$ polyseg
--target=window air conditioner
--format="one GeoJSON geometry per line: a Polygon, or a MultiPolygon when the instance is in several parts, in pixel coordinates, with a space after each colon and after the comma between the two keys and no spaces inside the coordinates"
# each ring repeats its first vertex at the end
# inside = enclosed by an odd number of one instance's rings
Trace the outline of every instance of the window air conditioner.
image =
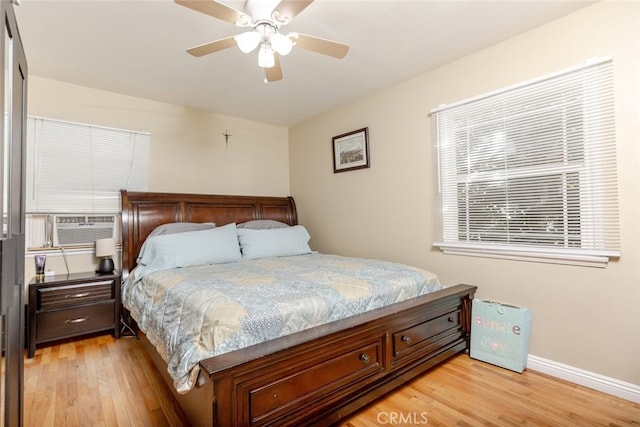
{"type": "Polygon", "coordinates": [[[115,238],[115,215],[98,216],[76,215],[56,215],[54,221],[53,246],[71,246],[92,245],[97,239],[111,238],[115,238]]]}

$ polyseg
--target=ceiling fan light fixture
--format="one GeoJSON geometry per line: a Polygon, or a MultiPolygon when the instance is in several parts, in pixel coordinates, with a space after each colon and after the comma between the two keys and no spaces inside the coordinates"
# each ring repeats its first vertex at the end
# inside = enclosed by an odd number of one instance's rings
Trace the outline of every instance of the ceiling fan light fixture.
{"type": "Polygon", "coordinates": [[[275,82],[283,79],[280,61],[280,56],[286,56],[291,52],[294,46],[310,51],[340,59],[348,53],[349,46],[343,43],[308,35],[291,32],[284,34],[280,33],[281,27],[290,23],[292,19],[314,2],[314,0],[243,0],[244,6],[242,11],[223,4],[223,0],[173,0],[177,4],[235,25],[246,28],[243,33],[210,42],[187,49],[187,53],[197,57],[203,56],[229,48],[235,45],[244,53],[249,53],[258,49],[258,66],[264,69],[266,82],[275,82]]]}
{"type": "Polygon", "coordinates": [[[271,68],[275,66],[275,58],[274,53],[271,47],[266,43],[262,43],[259,50],[258,59],[258,65],[263,68],[271,68]]]}
{"type": "Polygon", "coordinates": [[[252,51],[257,48],[260,43],[262,39],[261,35],[256,32],[252,31],[248,31],[233,37],[239,49],[244,53],[248,53],[252,51]]]}
{"type": "Polygon", "coordinates": [[[293,47],[293,43],[290,38],[280,33],[277,32],[270,37],[270,43],[272,47],[276,52],[282,56],[284,56],[290,53],[293,47]]]}

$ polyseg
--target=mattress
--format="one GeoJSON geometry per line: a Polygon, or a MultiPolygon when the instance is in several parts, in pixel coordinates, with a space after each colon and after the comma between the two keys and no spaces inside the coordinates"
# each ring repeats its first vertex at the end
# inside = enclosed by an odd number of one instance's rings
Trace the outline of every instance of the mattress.
{"type": "Polygon", "coordinates": [[[122,285],[122,302],[166,362],[176,390],[180,393],[187,393],[195,385],[199,372],[199,361],[204,359],[341,319],[442,289],[436,275],[428,271],[396,263],[313,253],[303,255],[275,257],[155,271],[136,279],[136,268],[122,285]]]}

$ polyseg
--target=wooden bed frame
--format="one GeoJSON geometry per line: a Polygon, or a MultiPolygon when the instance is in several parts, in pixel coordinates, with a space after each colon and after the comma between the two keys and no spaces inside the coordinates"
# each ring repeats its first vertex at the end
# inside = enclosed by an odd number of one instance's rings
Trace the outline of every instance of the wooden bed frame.
{"type": "MultiPolygon", "coordinates": [[[[208,379],[202,385],[183,395],[177,393],[166,371],[166,365],[141,333],[146,347],[192,424],[205,426],[320,425],[333,424],[370,402],[452,356],[469,349],[471,302],[477,287],[468,285],[456,285],[440,291],[331,323],[201,361],[202,372],[208,379]]],[[[233,222],[239,223],[254,219],[273,219],[293,225],[298,224],[294,200],[290,197],[262,197],[130,192],[123,190],[121,194],[123,244],[122,267],[124,280],[135,265],[138,252],[147,236],[157,225],[173,222],[215,222],[218,226],[233,222]]]]}

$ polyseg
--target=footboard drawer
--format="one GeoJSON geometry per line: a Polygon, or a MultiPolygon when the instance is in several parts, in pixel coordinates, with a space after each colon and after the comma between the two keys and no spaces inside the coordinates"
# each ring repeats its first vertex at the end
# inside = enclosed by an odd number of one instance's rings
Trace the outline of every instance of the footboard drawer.
{"type": "Polygon", "coordinates": [[[241,393],[248,397],[248,418],[245,422],[250,425],[280,425],[280,416],[286,416],[290,420],[293,407],[303,416],[312,411],[318,402],[330,396],[333,400],[342,393],[347,393],[349,388],[366,381],[366,377],[372,377],[384,370],[384,336],[378,336],[373,339],[369,338],[366,343],[360,343],[337,348],[336,354],[331,359],[322,354],[310,358],[297,366],[293,360],[289,376],[284,377],[280,376],[263,378],[260,382],[255,382],[241,386],[241,393]]]}
{"type": "Polygon", "coordinates": [[[443,347],[449,342],[454,341],[461,336],[461,311],[457,310],[440,316],[407,329],[397,332],[393,334],[393,355],[396,360],[406,357],[419,350],[424,353],[443,347]]]}

